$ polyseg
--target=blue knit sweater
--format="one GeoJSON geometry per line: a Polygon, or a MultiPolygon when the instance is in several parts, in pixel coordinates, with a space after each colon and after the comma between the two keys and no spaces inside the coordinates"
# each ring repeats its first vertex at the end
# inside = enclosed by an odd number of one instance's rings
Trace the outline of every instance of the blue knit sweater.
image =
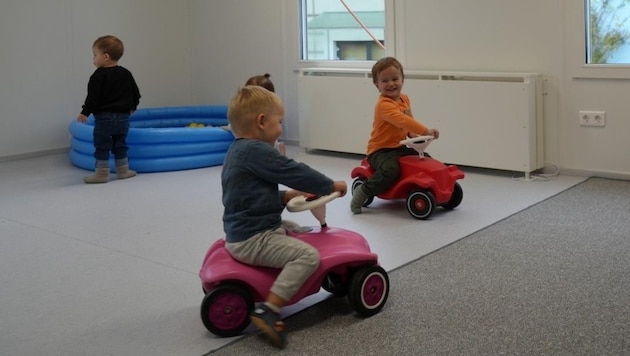
{"type": "Polygon", "coordinates": [[[299,163],[282,155],[271,145],[263,141],[241,138],[235,140],[230,147],[224,160],[222,175],[222,201],[224,206],[223,223],[227,242],[231,243],[243,241],[260,232],[278,228],[281,223],[281,217],[284,207],[282,203],[285,191],[280,191],[279,184],[298,190],[321,195],[330,194],[333,190],[334,181],[303,163],[299,163]]]}

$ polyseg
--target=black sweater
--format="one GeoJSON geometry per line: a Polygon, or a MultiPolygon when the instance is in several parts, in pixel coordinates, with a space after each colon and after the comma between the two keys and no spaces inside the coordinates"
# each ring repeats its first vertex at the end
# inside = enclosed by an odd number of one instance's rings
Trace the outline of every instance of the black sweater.
{"type": "Polygon", "coordinates": [[[102,67],[97,69],[90,78],[88,85],[88,93],[81,114],[88,116],[93,113],[107,112],[120,113],[128,113],[132,110],[136,110],[139,103],[140,95],[137,85],[130,71],[120,66],[102,67]]]}

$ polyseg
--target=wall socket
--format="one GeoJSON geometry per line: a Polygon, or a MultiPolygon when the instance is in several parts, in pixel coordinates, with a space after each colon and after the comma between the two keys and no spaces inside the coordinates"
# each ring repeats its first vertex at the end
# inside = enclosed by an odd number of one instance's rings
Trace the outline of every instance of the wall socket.
{"type": "Polygon", "coordinates": [[[602,127],[606,125],[606,111],[579,111],[579,121],[581,126],[602,127]]]}

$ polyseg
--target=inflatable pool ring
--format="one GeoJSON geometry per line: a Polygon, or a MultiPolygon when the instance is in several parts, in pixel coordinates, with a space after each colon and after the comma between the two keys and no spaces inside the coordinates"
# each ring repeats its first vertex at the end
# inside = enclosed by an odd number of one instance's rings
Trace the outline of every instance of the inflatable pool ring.
{"type": "MultiPolygon", "coordinates": [[[[185,107],[141,108],[130,116],[130,128],[127,139],[129,164],[131,169],[141,172],[155,172],[191,169],[221,165],[228,148],[234,140],[232,133],[221,128],[227,125],[227,106],[189,106],[185,107]],[[197,124],[189,127],[193,123],[197,124]]],[[[93,138],[94,118],[91,114],[86,125],[74,120],[69,126],[71,137],[70,161],[76,166],[92,171],[95,165],[93,138]]],[[[110,167],[114,167],[114,158],[110,155],[110,167]]]]}

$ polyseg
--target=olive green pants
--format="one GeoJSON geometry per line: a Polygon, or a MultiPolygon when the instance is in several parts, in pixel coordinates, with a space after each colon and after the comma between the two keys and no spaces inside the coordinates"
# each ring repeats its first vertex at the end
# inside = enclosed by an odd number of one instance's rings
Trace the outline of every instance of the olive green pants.
{"type": "Polygon", "coordinates": [[[369,196],[376,196],[390,188],[398,179],[400,175],[400,171],[399,158],[404,156],[413,155],[418,155],[417,151],[411,148],[404,146],[396,148],[387,148],[378,150],[367,157],[368,162],[376,172],[361,186],[364,193],[369,196]]]}

